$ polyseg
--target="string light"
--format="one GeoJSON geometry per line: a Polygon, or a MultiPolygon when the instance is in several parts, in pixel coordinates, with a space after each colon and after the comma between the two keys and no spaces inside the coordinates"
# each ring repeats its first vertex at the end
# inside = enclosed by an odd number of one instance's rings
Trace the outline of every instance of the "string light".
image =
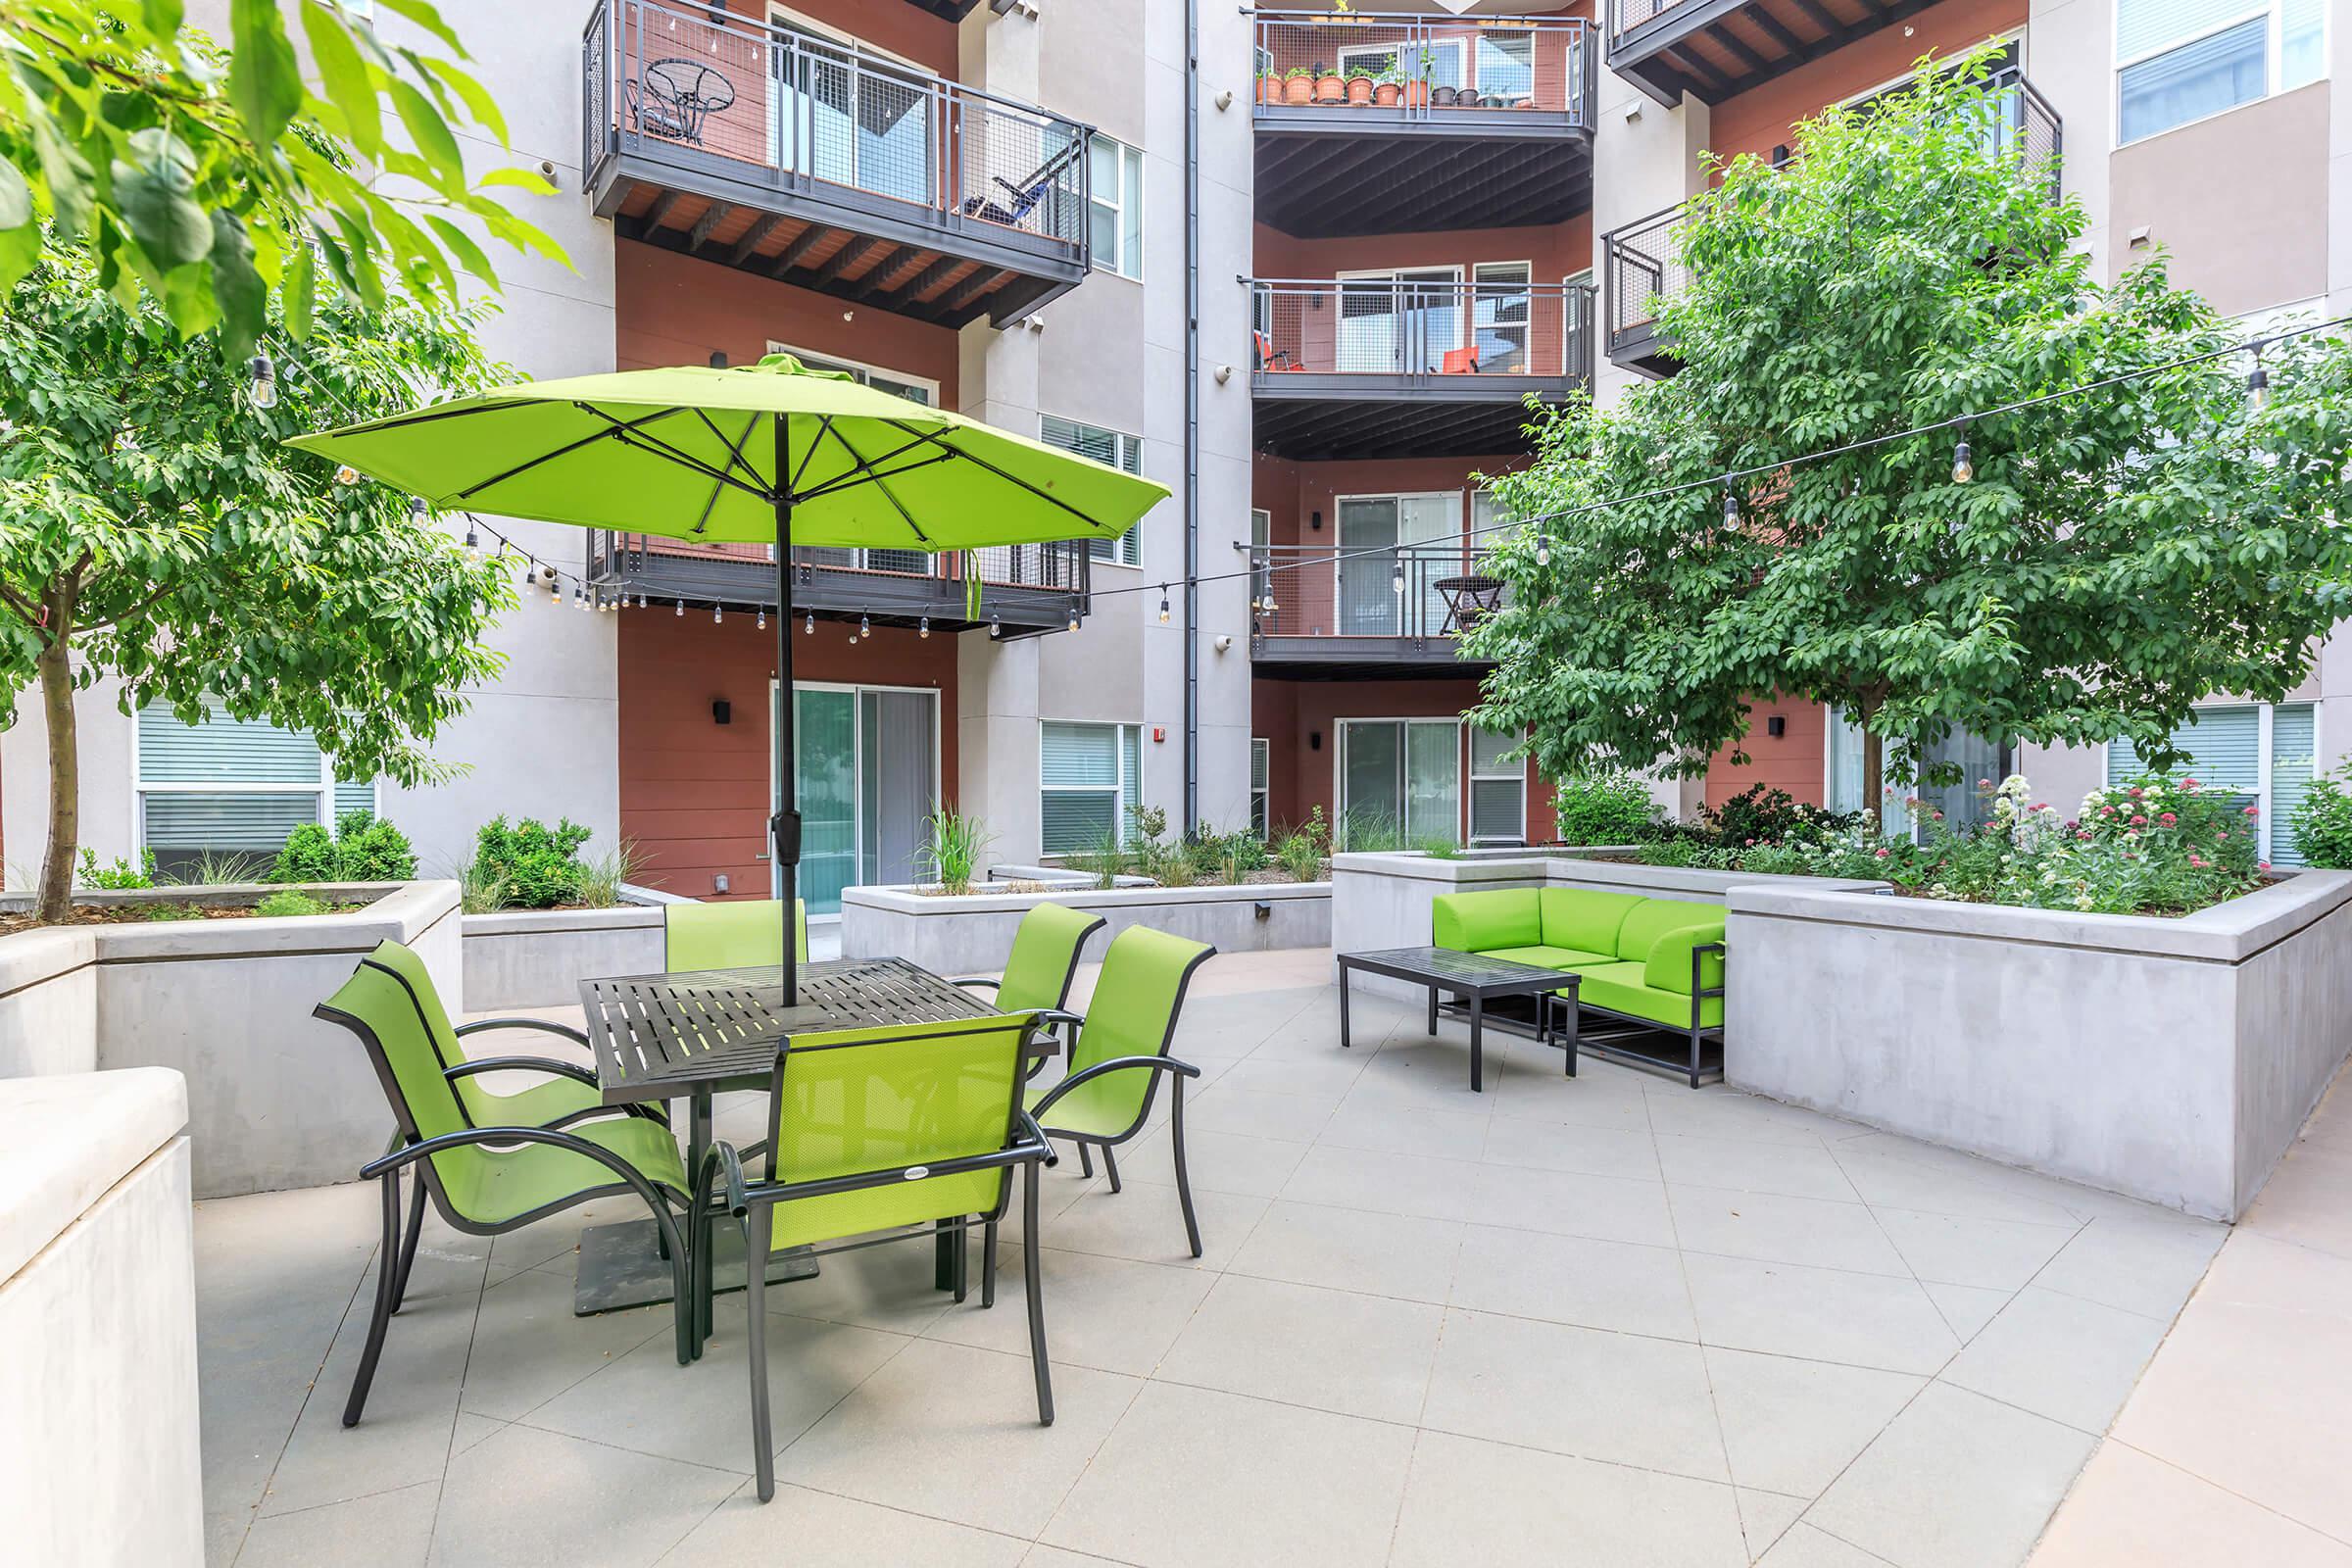
{"type": "Polygon", "coordinates": [[[1952,471],[1952,479],[1955,484],[1966,484],[1972,481],[1975,473],[1970,445],[1966,433],[1967,426],[1964,420],[1960,427],[1961,432],[1956,444],[1952,471]]]}
{"type": "Polygon", "coordinates": [[[766,629],[766,617],[763,607],[757,612],[757,629],[762,631],[766,629]]]}
{"type": "MultiPolygon", "coordinates": [[[[482,558],[478,535],[473,520],[469,518],[464,544],[465,552],[469,563],[478,564],[482,558]]],[[[420,514],[423,506],[420,498],[416,505],[420,514]]]]}
{"type": "Polygon", "coordinates": [[[928,639],[931,634],[929,618],[927,614],[920,617],[918,627],[918,637],[922,639],[928,639]]]}
{"type": "Polygon", "coordinates": [[[722,610],[719,605],[713,604],[711,617],[714,625],[722,623],[722,610]]]}
{"type": "Polygon", "coordinates": [[[1401,599],[1405,591],[1404,574],[1400,557],[1393,564],[1392,582],[1393,595],[1401,599]]]}
{"type": "Polygon", "coordinates": [[[1073,633],[1080,629],[1080,617],[1074,607],[1069,612],[1067,622],[1067,629],[1073,633]]]}
{"type": "Polygon", "coordinates": [[[858,634],[858,638],[865,638],[870,636],[870,622],[867,616],[861,612],[858,634]]]}
{"type": "Polygon", "coordinates": [[[272,410],[277,404],[278,398],[273,361],[264,352],[255,356],[248,364],[248,397],[254,408],[261,411],[272,410]]]}
{"type": "Polygon", "coordinates": [[[1740,518],[1736,492],[1732,479],[1726,478],[1725,483],[1723,505],[1723,522],[1727,529],[1737,531],[1740,525],[1740,518]]]}
{"type": "Polygon", "coordinates": [[[2269,398],[2269,380],[2266,368],[2261,360],[2261,344],[2257,343],[2253,350],[2253,365],[2247,378],[2248,395],[2253,410],[2258,414],[2266,408],[2269,398]]]}
{"type": "Polygon", "coordinates": [[[675,602],[674,617],[683,617],[683,601],[680,599],[675,602]]]}
{"type": "Polygon", "coordinates": [[[804,629],[805,635],[813,635],[814,627],[812,611],[807,613],[804,629]]]}
{"type": "Polygon", "coordinates": [[[1001,637],[1002,631],[1002,624],[1001,612],[992,612],[990,625],[992,637],[1001,637]]]}
{"type": "Polygon", "coordinates": [[[1167,589],[1167,585],[1163,583],[1160,587],[1161,597],[1158,608],[1157,615],[1159,623],[1166,624],[1170,621],[1171,609],[1167,589]]]}
{"type": "Polygon", "coordinates": [[[1550,561],[1550,550],[1547,533],[1538,530],[1535,557],[1540,567],[1548,565],[1550,561]]]}

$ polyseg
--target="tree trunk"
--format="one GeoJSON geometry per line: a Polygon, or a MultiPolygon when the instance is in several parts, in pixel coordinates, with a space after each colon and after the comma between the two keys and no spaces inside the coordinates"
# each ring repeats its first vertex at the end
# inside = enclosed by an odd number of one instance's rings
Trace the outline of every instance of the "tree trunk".
{"type": "Polygon", "coordinates": [[[74,685],[68,638],[60,605],[53,601],[50,608],[56,620],[51,641],[36,658],[47,730],[51,790],[47,847],[39,884],[36,919],[61,922],[72,907],[73,874],[78,847],[78,760],[74,685]]]}
{"type": "Polygon", "coordinates": [[[1869,727],[1869,715],[1862,718],[1863,778],[1862,783],[1864,805],[1873,814],[1879,832],[1883,834],[1888,830],[1884,813],[1884,751],[1882,737],[1869,727]]]}

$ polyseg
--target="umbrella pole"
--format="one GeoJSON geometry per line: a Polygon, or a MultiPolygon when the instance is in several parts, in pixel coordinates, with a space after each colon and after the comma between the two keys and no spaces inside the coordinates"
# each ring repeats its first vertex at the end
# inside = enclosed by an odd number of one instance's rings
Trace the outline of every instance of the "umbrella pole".
{"type": "Polygon", "coordinates": [[[799,926],[796,909],[798,865],[801,852],[801,818],[797,807],[795,717],[791,634],[793,604],[790,547],[793,509],[789,477],[789,420],[780,415],[773,416],[775,492],[774,502],[776,581],[778,600],[776,662],[778,687],[774,741],[778,785],[778,808],[771,823],[771,849],[777,869],[782,918],[782,1005],[788,1008],[797,1004],[796,937],[799,926]]]}

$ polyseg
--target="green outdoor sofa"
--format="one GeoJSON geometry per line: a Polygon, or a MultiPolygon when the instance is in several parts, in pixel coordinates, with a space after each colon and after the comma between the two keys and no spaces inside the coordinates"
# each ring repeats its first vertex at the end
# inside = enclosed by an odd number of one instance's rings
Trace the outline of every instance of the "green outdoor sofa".
{"type": "MultiPolygon", "coordinates": [[[[1692,1088],[1701,1082],[1700,1045],[1707,1034],[1721,1040],[1724,1014],[1725,908],[1723,905],[1649,898],[1582,888],[1549,887],[1441,895],[1433,903],[1433,945],[1444,948],[1575,972],[1577,1005],[1646,1026],[1686,1033],[1690,1044],[1688,1071],[1692,1088]]],[[[1573,1028],[1566,1039],[1572,1054],[1578,1047],[1573,1028]]]]}

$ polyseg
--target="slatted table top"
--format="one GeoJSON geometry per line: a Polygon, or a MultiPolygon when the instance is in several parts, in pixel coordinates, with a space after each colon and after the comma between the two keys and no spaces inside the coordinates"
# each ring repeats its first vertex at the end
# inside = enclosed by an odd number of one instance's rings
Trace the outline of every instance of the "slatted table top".
{"type": "Polygon", "coordinates": [[[996,1015],[990,1004],[901,958],[837,958],[799,966],[800,1004],[782,1009],[780,965],[589,979],[580,988],[602,1097],[608,1104],[674,1099],[700,1086],[763,1085],[786,1039],[802,1049],[822,1044],[825,1035],[902,1025],[913,1032],[926,1025],[996,1015]]]}
{"type": "Polygon", "coordinates": [[[1492,956],[1425,946],[1338,955],[1340,964],[1467,994],[1474,992],[1487,996],[1530,993],[1562,987],[1576,977],[1568,971],[1550,969],[1492,956]]]}

